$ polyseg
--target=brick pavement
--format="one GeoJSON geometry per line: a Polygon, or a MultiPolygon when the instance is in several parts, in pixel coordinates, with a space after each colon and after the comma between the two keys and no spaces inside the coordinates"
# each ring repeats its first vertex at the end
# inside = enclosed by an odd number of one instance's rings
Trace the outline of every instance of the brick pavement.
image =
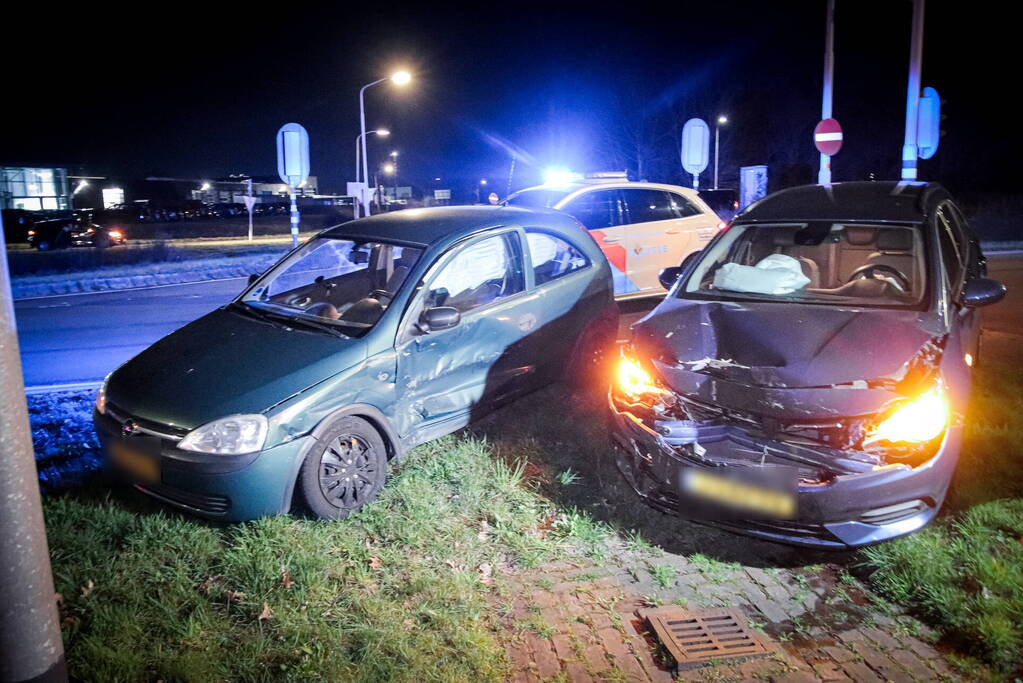
{"type": "Polygon", "coordinates": [[[796,570],[750,567],[652,551],[634,552],[618,549],[600,561],[559,562],[542,570],[507,577],[497,591],[499,634],[505,645],[513,681],[672,681],[671,658],[660,649],[641,614],[651,607],[674,604],[689,608],[740,606],[748,618],[750,626],[768,635],[780,649],[771,657],[709,665],[680,673],[678,681],[735,681],[756,680],[798,683],[804,681],[930,681],[959,679],[931,643],[934,634],[909,616],[890,613],[876,603],[866,588],[835,565],[818,565],[796,570]]]}

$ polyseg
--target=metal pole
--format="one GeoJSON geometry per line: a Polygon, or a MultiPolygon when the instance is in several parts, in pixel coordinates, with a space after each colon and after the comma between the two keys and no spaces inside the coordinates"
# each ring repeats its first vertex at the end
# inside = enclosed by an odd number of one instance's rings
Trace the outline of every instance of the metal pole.
{"type": "Polygon", "coordinates": [[[920,91],[925,1],[921,0],[914,0],[913,9],[910,60],[907,94],[907,103],[904,146],[902,152],[902,169],[901,176],[902,180],[917,180],[917,162],[918,152],[917,139],[918,114],[920,91]]]}
{"type": "Polygon", "coordinates": [[[718,190],[718,172],[719,164],[718,166],[719,154],[719,139],[720,123],[717,123],[715,129],[715,153],[714,176],[714,189],[718,190]]]}
{"type": "Polygon", "coordinates": [[[516,160],[515,157],[512,157],[510,167],[507,186],[506,191],[506,197],[510,196],[511,192],[512,183],[516,160]]]}
{"type": "Polygon", "coordinates": [[[68,681],[55,594],[26,404],[2,222],[0,217],[0,393],[5,399],[5,409],[0,412],[0,682],[40,681],[68,681]]]}
{"type": "MultiPolygon", "coordinates": [[[[826,39],[824,59],[824,79],[822,105],[822,120],[832,118],[832,96],[833,64],[834,56],[833,51],[834,29],[834,8],[835,0],[828,0],[827,7],[826,32],[826,39]]],[[[821,153],[818,180],[819,184],[831,184],[831,176],[830,155],[821,153]]]]}
{"type": "MultiPolygon", "coordinates": [[[[361,156],[360,153],[360,143],[363,137],[361,134],[357,136],[355,144],[356,144],[356,164],[355,181],[357,185],[360,181],[361,172],[360,161],[361,156]]],[[[359,218],[360,210],[360,204],[361,196],[353,204],[353,218],[359,218]]]]}
{"type": "Polygon", "coordinates": [[[247,181],[247,192],[250,199],[248,207],[248,241],[253,241],[253,205],[251,200],[253,183],[251,177],[247,181]]]}
{"type": "MultiPolygon", "coordinates": [[[[368,166],[366,140],[365,107],[364,106],[364,94],[367,89],[386,80],[386,77],[365,85],[360,90],[359,96],[360,114],[361,149],[362,161],[362,175],[368,185],[368,166]]],[[[370,215],[370,198],[363,189],[363,195],[364,212],[366,216],[370,215]]]]}
{"type": "Polygon", "coordinates": [[[299,223],[299,214],[297,206],[296,193],[296,189],[293,184],[289,184],[290,202],[290,209],[291,233],[293,241],[293,248],[298,247],[299,223]]]}
{"type": "Polygon", "coordinates": [[[693,176],[693,189],[697,189],[698,191],[699,185],[699,178],[698,174],[692,174],[693,176]]]}

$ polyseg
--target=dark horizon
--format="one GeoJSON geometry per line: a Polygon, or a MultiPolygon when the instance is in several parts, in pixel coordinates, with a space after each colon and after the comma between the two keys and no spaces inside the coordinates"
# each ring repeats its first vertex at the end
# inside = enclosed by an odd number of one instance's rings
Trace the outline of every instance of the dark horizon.
{"type": "MultiPolygon", "coordinates": [[[[544,167],[556,164],[580,171],[627,170],[635,177],[690,184],[680,167],[677,148],[682,122],[695,115],[709,121],[724,112],[731,121],[722,131],[721,184],[733,184],[739,165],[769,163],[773,185],[815,181],[818,158],[810,136],[820,114],[825,1],[813,2],[743,3],[682,6],[671,12],[638,6],[613,11],[590,6],[459,10],[398,4],[357,17],[326,5],[313,6],[292,19],[282,14],[245,20],[240,10],[216,8],[198,15],[162,8],[160,17],[135,19],[127,5],[96,13],[79,7],[52,18],[43,46],[36,32],[10,36],[7,48],[36,74],[8,96],[8,133],[0,147],[2,162],[59,162],[101,174],[213,178],[235,173],[267,175],[275,171],[274,133],[288,120],[305,124],[311,139],[312,171],[323,189],[339,191],[353,177],[359,86],[403,67],[416,77],[404,91],[385,83],[367,92],[367,127],[388,127],[393,135],[383,142],[370,138],[371,162],[378,165],[391,150],[398,150],[402,182],[463,188],[485,177],[503,197],[512,155],[517,157],[513,189],[535,183],[544,167]],[[297,38],[285,40],[288,25],[297,38]]],[[[927,9],[922,85],[936,87],[945,101],[945,135],[934,159],[921,162],[921,179],[937,180],[966,195],[1016,188],[1009,171],[1010,153],[986,152],[997,145],[995,104],[987,107],[1012,49],[995,15],[965,12],[958,3],[931,0],[927,9]]],[[[845,129],[845,145],[833,161],[834,180],[897,177],[903,130],[911,3],[837,1],[834,115],[845,129]]]]}

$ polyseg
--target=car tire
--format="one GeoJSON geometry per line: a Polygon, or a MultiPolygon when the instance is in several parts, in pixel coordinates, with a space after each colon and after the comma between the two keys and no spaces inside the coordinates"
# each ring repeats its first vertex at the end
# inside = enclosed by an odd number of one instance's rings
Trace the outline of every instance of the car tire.
{"type": "Polygon", "coordinates": [[[582,390],[605,388],[610,379],[607,373],[614,340],[602,324],[596,324],[586,328],[574,347],[565,372],[565,381],[571,388],[582,390]]]}
{"type": "Polygon", "coordinates": [[[377,497],[385,482],[387,473],[387,448],[379,432],[367,421],[359,417],[347,416],[339,419],[330,425],[307,455],[300,469],[297,484],[302,500],[312,514],[322,519],[344,519],[377,497]]]}

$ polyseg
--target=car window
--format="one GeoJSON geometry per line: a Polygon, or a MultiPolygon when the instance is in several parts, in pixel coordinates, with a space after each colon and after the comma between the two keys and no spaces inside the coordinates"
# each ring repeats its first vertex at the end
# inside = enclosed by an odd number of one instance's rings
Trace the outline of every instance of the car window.
{"type": "Polygon", "coordinates": [[[578,220],[589,230],[598,230],[616,226],[624,223],[619,198],[619,190],[600,190],[583,194],[570,201],[562,210],[570,214],[578,220]]]}
{"type": "Polygon", "coordinates": [[[703,252],[678,293],[678,297],[723,300],[781,301],[816,304],[880,306],[919,306],[926,291],[926,256],[921,229],[909,226],[820,222],[792,224],[735,224],[703,252]]]}
{"type": "Polygon", "coordinates": [[[586,268],[590,263],[586,256],[576,247],[564,240],[547,232],[532,230],[526,230],[527,243],[531,259],[535,284],[540,285],[581,269],[586,268]]]}
{"type": "Polygon", "coordinates": [[[623,198],[628,214],[629,223],[640,223],[676,219],[677,215],[672,205],[672,197],[665,191],[638,188],[622,190],[623,198]]]}
{"type": "Polygon", "coordinates": [[[684,218],[696,215],[702,214],[702,211],[693,203],[681,195],[670,193],[666,193],[669,199],[669,203],[676,217],[680,218],[684,218]]]}
{"type": "Polygon", "coordinates": [[[955,234],[950,213],[946,212],[942,207],[936,213],[936,225],[938,232],[940,248],[944,265],[948,275],[953,294],[957,294],[962,280],[965,262],[966,254],[962,245],[955,234]]]}
{"type": "Polygon", "coordinates": [[[517,247],[517,237],[513,234],[501,234],[481,240],[461,248],[430,282],[426,295],[425,307],[449,306],[458,309],[462,314],[520,292],[524,289],[523,273],[517,247]]]}

